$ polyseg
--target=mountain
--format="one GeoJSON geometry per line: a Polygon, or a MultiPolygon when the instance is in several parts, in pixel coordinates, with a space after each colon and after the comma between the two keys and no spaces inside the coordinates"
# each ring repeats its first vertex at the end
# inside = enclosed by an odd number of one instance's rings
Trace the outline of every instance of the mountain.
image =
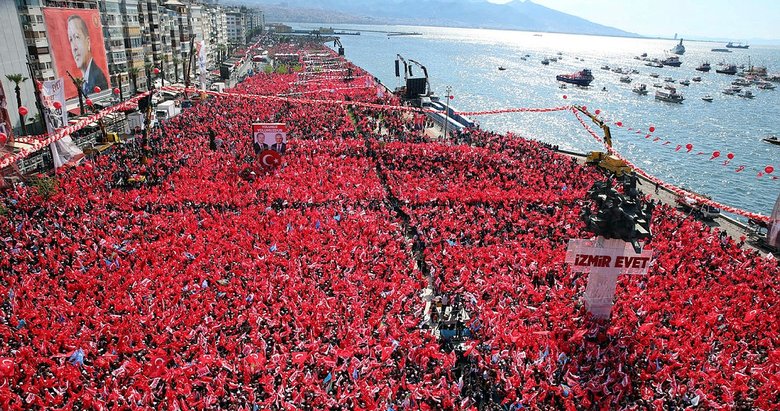
{"type": "Polygon", "coordinates": [[[270,0],[243,0],[242,3],[249,3],[259,6],[265,10],[267,21],[380,24],[399,24],[502,29],[616,36],[638,37],[638,35],[614,28],[602,25],[528,1],[515,0],[505,4],[496,4],[481,0],[373,0],[365,1],[343,0],[286,0],[281,2],[270,0]]]}

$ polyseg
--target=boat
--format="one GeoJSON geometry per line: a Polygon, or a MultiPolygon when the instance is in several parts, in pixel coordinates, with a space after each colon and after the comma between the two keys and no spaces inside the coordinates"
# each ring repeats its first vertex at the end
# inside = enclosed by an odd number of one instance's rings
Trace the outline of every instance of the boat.
{"type": "Polygon", "coordinates": [[[545,65],[549,65],[550,61],[548,58],[544,58],[541,62],[541,64],[545,65]]]}
{"type": "Polygon", "coordinates": [[[527,61],[527,59],[528,58],[524,57],[519,58],[523,61],[527,61]]]}
{"type": "Polygon", "coordinates": [[[728,95],[734,95],[741,91],[741,89],[737,87],[733,86],[723,90],[722,93],[728,95]]]}
{"type": "Polygon", "coordinates": [[[770,82],[762,82],[757,85],[757,86],[759,89],[768,90],[773,90],[777,87],[775,85],[770,82]]]}
{"type": "Polygon", "coordinates": [[[646,84],[642,83],[640,83],[633,88],[632,91],[633,92],[640,95],[646,95],[648,94],[648,90],[646,84]]]}
{"type": "Polygon", "coordinates": [[[660,62],[664,66],[676,67],[680,67],[682,63],[679,58],[679,57],[675,55],[676,56],[670,56],[660,62]]]}
{"type": "Polygon", "coordinates": [[[618,80],[622,83],[624,83],[628,84],[632,82],[632,81],[631,77],[627,76],[623,76],[618,80]]]}
{"type": "Polygon", "coordinates": [[[659,88],[663,87],[663,85],[659,83],[654,83],[653,86],[655,88],[659,88]]]}
{"type": "Polygon", "coordinates": [[[658,78],[659,76],[659,74],[657,73],[651,73],[648,75],[652,78],[658,78]]]}
{"type": "Polygon", "coordinates": [[[557,62],[559,59],[559,57],[557,57],[553,56],[548,58],[550,62],[557,62]]]}
{"type": "Polygon", "coordinates": [[[506,68],[502,66],[499,66],[498,69],[499,71],[503,71],[507,69],[506,68]]]}
{"type": "Polygon", "coordinates": [[[711,70],[711,66],[709,62],[705,62],[703,63],[694,70],[696,70],[702,72],[708,72],[711,70]]]}
{"type": "Polygon", "coordinates": [[[683,39],[680,39],[680,41],[675,47],[670,50],[671,52],[678,55],[682,55],[684,54],[686,50],[684,46],[683,45],[683,39]]]}
{"type": "Polygon", "coordinates": [[[674,87],[667,85],[661,89],[656,91],[655,95],[655,99],[657,100],[674,103],[682,103],[684,99],[683,95],[678,92],[674,87]]]}
{"type": "Polygon", "coordinates": [[[659,61],[650,61],[646,63],[645,66],[659,68],[661,68],[665,66],[659,61]]]}
{"type": "Polygon", "coordinates": [[[644,58],[645,57],[647,57],[647,53],[645,52],[646,53],[642,53],[640,56],[644,58]]]}
{"type": "Polygon", "coordinates": [[[731,42],[730,42],[724,47],[728,48],[741,49],[748,49],[749,47],[749,45],[748,44],[744,44],[744,45],[740,43],[735,44],[731,42]]]}
{"type": "Polygon", "coordinates": [[[611,69],[609,65],[604,65],[600,68],[603,70],[609,70],[611,69]]]}
{"type": "Polygon", "coordinates": [[[556,76],[556,80],[566,83],[568,83],[586,87],[590,85],[594,78],[590,69],[584,69],[576,73],[570,74],[562,74],[556,76]]]}
{"type": "Polygon", "coordinates": [[[733,52],[732,51],[728,49],[718,48],[714,48],[710,50],[713,52],[729,53],[733,52]]]}
{"type": "Polygon", "coordinates": [[[684,80],[680,80],[679,83],[680,84],[684,86],[688,86],[690,85],[690,81],[686,79],[682,79],[684,80]]]}
{"type": "Polygon", "coordinates": [[[780,145],[780,139],[776,136],[768,136],[762,139],[765,142],[776,145],[780,145]]]}
{"type": "Polygon", "coordinates": [[[560,84],[559,87],[561,89],[567,89],[567,85],[565,84],[560,84]]]}
{"type": "Polygon", "coordinates": [[[666,82],[670,83],[674,83],[676,81],[671,77],[667,77],[663,80],[666,82]]]}
{"type": "Polygon", "coordinates": [[[713,97],[709,95],[706,95],[702,97],[702,100],[707,102],[711,102],[713,101],[713,97]]]}
{"type": "Polygon", "coordinates": [[[737,78],[730,84],[738,86],[746,87],[751,85],[751,82],[750,82],[745,79],[741,78],[737,78]]]}
{"type": "MultiPolygon", "coordinates": [[[[704,204],[700,201],[690,196],[684,195],[678,195],[675,200],[678,206],[682,209],[689,212],[699,219],[712,221],[716,217],[720,216],[720,209],[713,206],[704,204]]],[[[697,194],[695,195],[709,199],[709,197],[707,196],[697,194]]]]}
{"type": "Polygon", "coordinates": [[[739,97],[751,99],[755,97],[751,91],[749,90],[743,90],[742,92],[738,94],[739,97]]]}
{"type": "Polygon", "coordinates": [[[734,75],[737,73],[737,69],[736,65],[730,64],[729,65],[725,65],[724,68],[720,68],[716,69],[716,73],[732,75],[734,75]]]}
{"type": "Polygon", "coordinates": [[[702,80],[703,79],[699,76],[696,76],[692,78],[691,81],[696,82],[701,82],[702,80]]]}

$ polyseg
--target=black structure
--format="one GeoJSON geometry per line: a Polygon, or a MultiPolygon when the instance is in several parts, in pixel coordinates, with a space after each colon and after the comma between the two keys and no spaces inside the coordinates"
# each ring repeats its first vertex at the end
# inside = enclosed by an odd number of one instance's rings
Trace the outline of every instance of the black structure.
{"type": "Polygon", "coordinates": [[[637,253],[641,252],[640,240],[651,238],[652,234],[650,224],[655,203],[644,201],[637,187],[637,177],[635,172],[621,176],[622,194],[613,187],[613,179],[595,183],[586,196],[589,201],[583,208],[580,218],[585,222],[586,230],[609,239],[619,239],[631,243],[637,253]]]}

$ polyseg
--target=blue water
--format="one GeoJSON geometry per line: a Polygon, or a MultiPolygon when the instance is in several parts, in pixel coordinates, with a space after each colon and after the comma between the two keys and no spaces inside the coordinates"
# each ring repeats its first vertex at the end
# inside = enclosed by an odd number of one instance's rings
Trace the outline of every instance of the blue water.
{"type": "MultiPolygon", "coordinates": [[[[725,44],[686,41],[682,68],[651,68],[633,57],[643,53],[660,58],[677,42],[670,40],[636,39],[543,33],[540,37],[529,32],[401,26],[366,26],[346,25],[341,27],[361,30],[414,31],[424,35],[388,37],[383,33],[362,32],[361,36],[341,36],[347,58],[371,72],[391,89],[401,84],[393,73],[396,53],[427,66],[432,90],[443,96],[446,86],[452,86],[455,107],[463,112],[518,107],[552,107],[570,103],[586,105],[592,111],[599,108],[606,119],[623,122],[624,128],[612,127],[613,142],[616,149],[642,168],[666,181],[710,196],[722,203],[766,215],[770,214],[780,191],[780,181],[756,174],[770,164],[777,170],[772,174],[780,177],[780,147],[760,141],[767,134],[780,134],[780,90],[749,89],[757,96],[751,100],[720,93],[737,77],[714,73],[719,62],[766,66],[770,74],[780,73],[780,46],[756,46],[728,53],[711,52],[711,48],[721,48],[725,44]],[[682,105],[655,101],[653,83],[663,83],[663,78],[688,79],[698,75],[702,82],[676,88],[686,97],[682,105]],[[555,80],[555,74],[574,72],[589,67],[596,77],[590,89],[568,88],[563,91],[555,80]],[[619,83],[620,74],[599,69],[605,65],[639,70],[632,84],[619,83]],[[652,124],[656,129],[654,136],[663,139],[655,143],[627,128],[647,130],[652,124]],[[630,91],[636,83],[646,83],[651,92],[646,97],[630,91]],[[709,73],[701,73],[694,70],[702,61],[709,61],[714,69],[709,73]],[[545,67],[539,62],[546,56],[554,56],[560,52],[563,58],[545,67]],[[694,144],[693,153],[675,152],[676,145],[694,144]],[[736,156],[729,166],[722,165],[729,151],[736,156]],[[716,149],[722,153],[718,160],[708,160],[716,149]],[[700,99],[708,93],[715,99],[711,104],[700,99]],[[747,167],[739,174],[735,170],[740,164],[747,167]],[[660,78],[650,78],[650,72],[659,73],[660,78]],[[526,54],[530,55],[526,62],[519,59],[526,54]],[[498,66],[505,66],[507,71],[497,71],[498,66]],[[699,150],[708,154],[696,156],[699,150]]],[[[502,132],[510,131],[522,136],[552,143],[574,151],[585,152],[601,148],[569,112],[538,114],[506,114],[475,117],[483,127],[502,132]]],[[[296,27],[315,28],[321,25],[292,24],[296,27]]]]}

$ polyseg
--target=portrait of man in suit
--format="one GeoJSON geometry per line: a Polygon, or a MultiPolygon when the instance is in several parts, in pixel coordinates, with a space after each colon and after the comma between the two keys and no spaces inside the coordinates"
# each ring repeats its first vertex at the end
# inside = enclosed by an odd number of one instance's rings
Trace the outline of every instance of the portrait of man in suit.
{"type": "Polygon", "coordinates": [[[275,136],[275,140],[274,144],[272,144],[270,148],[280,154],[284,154],[286,150],[286,144],[283,140],[283,137],[281,133],[277,133],[275,136]]]}
{"type": "Polygon", "coordinates": [[[82,86],[82,91],[85,96],[91,94],[96,86],[103,90],[108,90],[108,84],[106,75],[97,65],[93,59],[89,30],[85,21],[79,16],[74,14],[69,17],[67,23],[68,40],[73,58],[82,75],[84,82],[82,86]]]}

